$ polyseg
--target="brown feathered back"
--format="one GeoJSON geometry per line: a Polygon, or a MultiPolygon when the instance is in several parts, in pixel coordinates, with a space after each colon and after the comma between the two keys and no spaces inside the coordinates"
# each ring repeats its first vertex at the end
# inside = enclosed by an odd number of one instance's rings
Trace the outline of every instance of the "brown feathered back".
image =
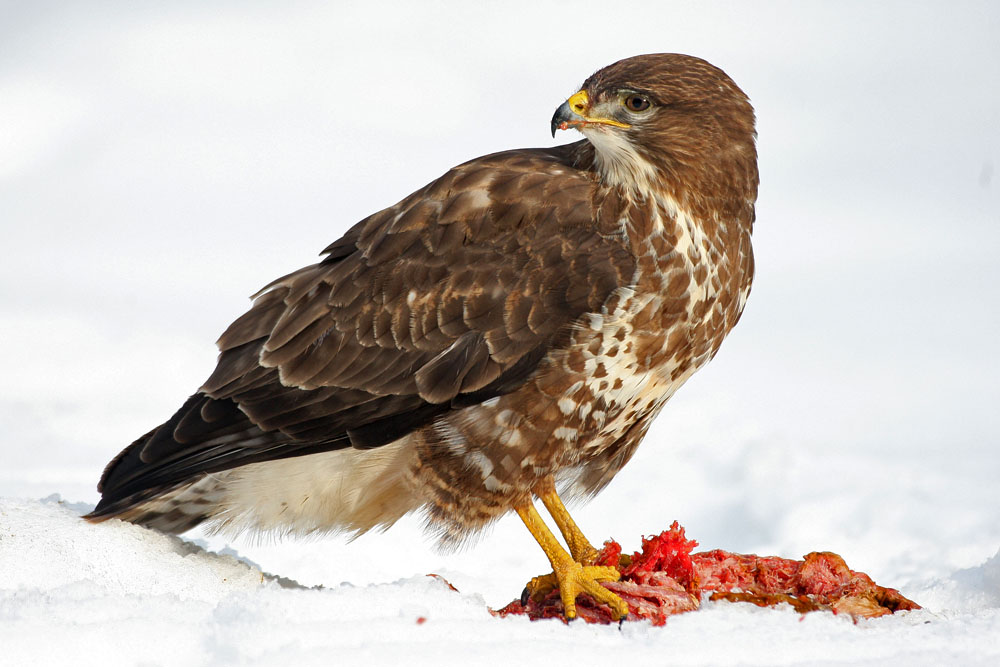
{"type": "Polygon", "coordinates": [[[573,170],[582,142],[564,147],[499,153],[465,163],[395,205],[361,221],[325,250],[326,259],[271,283],[256,296],[253,307],[221,335],[219,366],[203,386],[172,419],[135,443],[109,465],[101,481],[102,503],[94,513],[109,512],[196,475],[254,462],[347,447],[375,447],[395,440],[447,410],[484,401],[519,387],[554,343],[581,314],[599,308],[610,292],[630,279],[635,267],[616,226],[625,205],[615,192],[601,186],[592,174],[573,170]]]}

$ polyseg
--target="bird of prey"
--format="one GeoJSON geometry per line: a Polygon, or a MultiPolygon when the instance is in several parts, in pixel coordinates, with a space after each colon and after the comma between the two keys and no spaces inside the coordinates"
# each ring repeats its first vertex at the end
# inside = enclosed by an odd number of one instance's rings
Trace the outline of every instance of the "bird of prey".
{"type": "Polygon", "coordinates": [[[577,594],[588,593],[623,618],[628,607],[599,582],[618,578],[617,569],[592,565],[596,551],[571,518],[559,495],[592,497],[625,465],[668,398],[715,354],[743,311],[753,276],[751,236],[758,182],[753,111],[747,97],[723,71],[698,58],[676,53],[631,57],[597,71],[554,113],[550,129],[577,129],[585,139],[557,147],[503,151],[461,164],[399,202],[360,221],[323,251],[323,260],[272,282],[254,296],[252,307],[221,335],[217,368],[171,418],[132,443],[106,466],[99,487],[103,497],[88,519],[118,518],[177,534],[205,521],[218,530],[305,534],[340,531],[355,534],[389,526],[408,513],[423,510],[429,528],[446,544],[458,543],[512,510],[519,515],[552,562],[553,574],[531,580],[536,595],[558,586],[567,619],[575,616],[577,594]],[[564,537],[568,552],[551,532],[532,503],[539,498],[564,537]]]}

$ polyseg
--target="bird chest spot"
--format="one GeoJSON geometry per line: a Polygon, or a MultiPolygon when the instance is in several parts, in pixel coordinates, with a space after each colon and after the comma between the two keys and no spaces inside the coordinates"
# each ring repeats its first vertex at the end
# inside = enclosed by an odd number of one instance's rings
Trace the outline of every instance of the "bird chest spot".
{"type": "Polygon", "coordinates": [[[576,401],[571,398],[564,396],[558,400],[558,406],[563,415],[569,415],[576,411],[577,407],[576,401]]]}
{"type": "Polygon", "coordinates": [[[553,432],[553,436],[556,438],[569,441],[574,441],[577,439],[579,432],[576,428],[565,426],[559,426],[553,432]]]}
{"type": "MultiPolygon", "coordinates": [[[[520,421],[520,417],[514,410],[508,409],[501,409],[494,414],[494,421],[496,425],[504,429],[509,429],[515,427],[520,421]]],[[[485,407],[486,403],[483,404],[485,407]]]]}
{"type": "Polygon", "coordinates": [[[478,469],[484,480],[493,473],[494,466],[491,460],[481,451],[470,451],[464,456],[467,467],[478,469]]]}
{"type": "Polygon", "coordinates": [[[515,429],[504,430],[496,437],[497,441],[501,446],[511,448],[517,448],[523,445],[523,438],[519,429],[513,428],[515,429]]]}

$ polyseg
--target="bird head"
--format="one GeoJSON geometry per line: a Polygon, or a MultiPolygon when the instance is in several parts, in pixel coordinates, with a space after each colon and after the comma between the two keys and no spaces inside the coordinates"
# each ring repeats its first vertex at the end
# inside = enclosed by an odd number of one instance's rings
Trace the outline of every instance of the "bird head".
{"type": "Polygon", "coordinates": [[[754,114],[747,97],[723,71],[701,59],[681,54],[648,54],[622,60],[598,71],[589,77],[577,92],[559,106],[551,120],[551,130],[576,129],[583,133],[595,149],[595,166],[605,182],[643,191],[663,182],[691,183],[720,174],[735,174],[751,180],[756,191],[756,160],[754,114]]]}

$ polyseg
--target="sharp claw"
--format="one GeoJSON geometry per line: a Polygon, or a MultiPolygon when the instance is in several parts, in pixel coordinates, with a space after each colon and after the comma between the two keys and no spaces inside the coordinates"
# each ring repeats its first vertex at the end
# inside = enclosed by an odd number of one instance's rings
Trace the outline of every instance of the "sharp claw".
{"type": "Polygon", "coordinates": [[[555,589],[559,589],[564,611],[563,616],[567,622],[578,617],[575,602],[575,597],[581,593],[587,593],[599,604],[605,605],[610,608],[612,619],[621,622],[627,618],[629,610],[620,598],[600,585],[600,581],[618,581],[621,573],[616,568],[603,566],[585,566],[575,562],[575,572],[566,571],[533,578],[524,589],[521,597],[522,605],[526,605],[528,599],[540,602],[544,599],[547,593],[555,589]]]}

